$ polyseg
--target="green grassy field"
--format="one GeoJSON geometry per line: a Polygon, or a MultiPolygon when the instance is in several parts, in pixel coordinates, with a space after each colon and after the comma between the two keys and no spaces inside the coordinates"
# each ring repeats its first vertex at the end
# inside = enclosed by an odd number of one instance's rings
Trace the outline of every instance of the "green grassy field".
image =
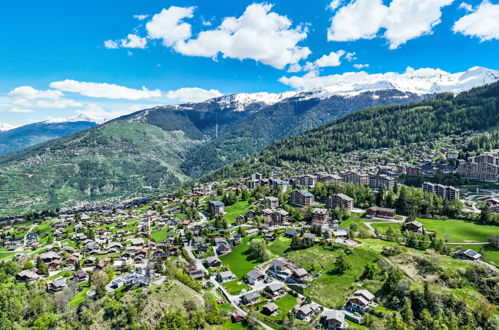
{"type": "Polygon", "coordinates": [[[354,291],[361,288],[365,288],[374,293],[381,288],[381,282],[376,280],[356,282],[362,273],[366,264],[375,262],[379,259],[379,255],[373,251],[361,248],[353,249],[351,254],[347,254],[347,258],[353,267],[342,275],[333,274],[334,264],[337,256],[343,248],[313,246],[307,249],[294,251],[288,253],[288,258],[307,270],[321,274],[305,291],[305,295],[329,308],[338,308],[343,305],[350,294],[354,291]],[[326,293],[335,293],[333,294],[324,294],[326,293]]]}
{"type": "Polygon", "coordinates": [[[168,233],[169,235],[168,228],[168,227],[163,228],[163,229],[155,231],[151,231],[151,238],[157,243],[161,242],[166,239],[167,235],[168,233]]]}
{"type": "Polygon", "coordinates": [[[268,244],[268,248],[271,253],[275,256],[281,256],[285,254],[286,250],[290,247],[291,241],[291,240],[292,239],[281,236],[275,239],[275,240],[268,244]]]}
{"type": "Polygon", "coordinates": [[[243,289],[249,290],[250,289],[251,289],[248,285],[243,282],[239,280],[236,280],[232,281],[223,283],[223,285],[231,295],[236,295],[240,294],[243,289]]]}
{"type": "Polygon", "coordinates": [[[458,220],[444,220],[422,219],[417,219],[423,224],[425,229],[437,232],[437,235],[445,238],[449,242],[464,243],[483,242],[487,242],[493,234],[499,234],[499,227],[496,226],[484,225],[458,220]]]}
{"type": "Polygon", "coordinates": [[[251,237],[246,237],[242,239],[242,244],[234,247],[232,252],[220,258],[223,263],[235,274],[238,280],[240,280],[244,276],[251,270],[256,266],[260,264],[260,261],[256,260],[252,260],[247,253],[248,247],[251,237]]]}
{"type": "Polygon", "coordinates": [[[228,206],[225,207],[225,212],[227,213],[223,216],[227,221],[230,224],[235,223],[235,220],[238,215],[245,215],[245,214],[250,208],[250,204],[246,201],[238,201],[232,205],[228,206]]]}
{"type": "Polygon", "coordinates": [[[71,308],[74,308],[78,306],[82,303],[86,296],[86,293],[91,289],[89,288],[84,288],[81,292],[77,293],[70,301],[69,304],[71,308]]]}
{"type": "Polygon", "coordinates": [[[483,260],[496,266],[497,267],[499,267],[499,250],[493,248],[492,246],[488,245],[466,245],[464,244],[459,246],[463,249],[471,249],[479,253],[482,247],[484,251],[483,260]]]}

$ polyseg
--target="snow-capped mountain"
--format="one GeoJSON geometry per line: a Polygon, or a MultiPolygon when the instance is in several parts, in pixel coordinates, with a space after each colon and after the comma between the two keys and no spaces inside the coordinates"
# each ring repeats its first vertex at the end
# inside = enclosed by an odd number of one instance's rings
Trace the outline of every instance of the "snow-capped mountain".
{"type": "Polygon", "coordinates": [[[258,93],[242,93],[226,95],[209,100],[209,102],[215,102],[219,104],[223,107],[235,109],[233,110],[237,111],[243,111],[247,110],[248,106],[254,105],[267,106],[272,105],[297,94],[297,92],[273,93],[262,92],[258,93]]]}
{"type": "Polygon", "coordinates": [[[47,123],[62,123],[83,122],[87,122],[99,124],[104,122],[108,120],[106,117],[105,119],[99,118],[93,118],[89,116],[82,114],[77,114],[75,115],[63,118],[51,118],[42,122],[47,123]]]}
{"type": "MultiPolygon", "coordinates": [[[[463,72],[451,73],[439,69],[425,68],[416,70],[409,68],[403,73],[390,72],[379,74],[370,74],[366,72],[351,72],[342,74],[326,76],[318,76],[314,73],[307,74],[302,77],[281,78],[281,82],[289,85],[297,90],[283,93],[242,93],[225,95],[213,98],[197,104],[215,104],[224,109],[231,109],[235,111],[255,111],[293,97],[303,99],[318,98],[323,99],[335,96],[356,96],[364,92],[371,91],[396,90],[403,92],[421,95],[428,95],[446,92],[457,93],[469,90],[473,88],[492,83],[499,80],[499,70],[495,70],[477,66],[463,72]]],[[[191,109],[194,103],[178,106],[182,108],[191,109]]]]}
{"type": "Polygon", "coordinates": [[[17,127],[17,126],[12,125],[4,123],[0,123],[0,132],[7,131],[11,130],[17,127]]]}
{"type": "Polygon", "coordinates": [[[307,74],[302,77],[283,77],[280,81],[299,90],[311,92],[316,97],[325,98],[334,95],[357,95],[359,92],[392,89],[396,89],[400,91],[415,93],[420,95],[446,92],[457,93],[469,90],[476,87],[492,83],[499,80],[499,70],[495,70],[482,67],[473,67],[466,71],[455,73],[451,73],[438,69],[424,68],[416,70],[409,68],[403,73],[390,72],[379,74],[369,74],[366,72],[353,72],[341,74],[325,76],[318,76],[314,73],[307,74]]]}

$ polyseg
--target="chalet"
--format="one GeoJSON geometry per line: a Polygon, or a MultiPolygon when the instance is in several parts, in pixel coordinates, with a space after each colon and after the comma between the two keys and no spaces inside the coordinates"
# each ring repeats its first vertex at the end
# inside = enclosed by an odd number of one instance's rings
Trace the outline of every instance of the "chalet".
{"type": "Polygon", "coordinates": [[[205,254],[208,250],[208,246],[206,244],[200,243],[196,245],[196,252],[199,254],[205,254]]]}
{"type": "Polygon", "coordinates": [[[259,271],[259,270],[254,269],[247,273],[246,277],[245,275],[245,280],[248,284],[253,285],[257,283],[259,281],[261,281],[265,279],[265,274],[259,271]]]}
{"type": "Polygon", "coordinates": [[[168,254],[171,256],[176,256],[180,254],[181,252],[180,248],[176,246],[172,245],[171,244],[168,248],[168,254]]]}
{"type": "Polygon", "coordinates": [[[273,208],[277,208],[279,205],[279,200],[277,197],[269,196],[264,198],[264,204],[266,207],[273,208]]]}
{"type": "Polygon", "coordinates": [[[278,259],[273,259],[272,261],[271,259],[272,268],[274,272],[279,272],[283,270],[287,267],[287,263],[282,261],[278,259]]]}
{"type": "Polygon", "coordinates": [[[284,233],[284,235],[288,238],[293,238],[297,235],[297,231],[295,230],[286,230],[284,233]]]}
{"type": "Polygon", "coordinates": [[[220,201],[216,201],[216,200],[214,201],[210,201],[208,205],[209,207],[209,212],[213,217],[218,216],[220,216],[224,214],[224,210],[225,204],[220,201]]]}
{"type": "Polygon", "coordinates": [[[196,280],[200,281],[204,279],[204,272],[202,270],[198,269],[195,269],[188,272],[191,277],[192,278],[196,280]]]}
{"type": "Polygon", "coordinates": [[[230,252],[231,250],[229,244],[226,242],[222,243],[217,246],[217,254],[220,255],[224,255],[230,252]]]}
{"type": "Polygon", "coordinates": [[[366,217],[369,218],[377,217],[378,218],[392,219],[395,218],[396,214],[396,210],[394,209],[386,208],[376,206],[372,207],[371,207],[366,210],[366,217]]]}
{"type": "Polygon", "coordinates": [[[39,275],[33,270],[24,270],[22,271],[16,275],[16,281],[25,282],[32,282],[40,279],[43,278],[39,275]]]}
{"type": "Polygon", "coordinates": [[[222,264],[222,262],[216,257],[211,256],[206,258],[206,262],[208,266],[213,268],[216,267],[220,267],[222,264]]]}
{"type": "Polygon", "coordinates": [[[338,207],[340,208],[344,208],[350,211],[353,207],[353,198],[350,197],[344,194],[340,193],[341,194],[335,194],[328,197],[326,203],[326,207],[329,209],[334,209],[338,207]]]}
{"type": "Polygon", "coordinates": [[[61,259],[60,255],[54,252],[46,252],[41,254],[40,253],[39,258],[42,260],[47,263],[49,263],[54,260],[59,260],[61,259]]]}
{"type": "Polygon", "coordinates": [[[80,270],[74,272],[74,278],[79,282],[83,282],[87,280],[88,280],[89,276],[87,272],[80,270]]]}
{"type": "Polygon", "coordinates": [[[466,249],[468,250],[457,250],[453,255],[453,257],[457,259],[472,260],[474,261],[479,260],[482,256],[482,255],[470,249],[466,249]]]}
{"type": "Polygon", "coordinates": [[[312,318],[318,313],[321,311],[321,306],[315,303],[311,303],[300,306],[296,310],[296,317],[301,320],[304,320],[312,318]]]}
{"type": "Polygon", "coordinates": [[[330,220],[329,214],[327,209],[318,208],[314,208],[312,212],[312,224],[315,225],[322,225],[326,223],[330,220]]]}
{"type": "Polygon", "coordinates": [[[142,238],[134,238],[130,240],[132,246],[140,246],[144,245],[144,239],[142,238]]]}
{"type": "Polygon", "coordinates": [[[412,222],[407,222],[403,227],[404,230],[407,230],[416,233],[424,233],[424,231],[423,224],[417,221],[410,221],[412,222]]]}
{"type": "Polygon", "coordinates": [[[269,316],[273,314],[278,310],[278,306],[274,303],[268,303],[262,307],[262,313],[269,316]]]}
{"type": "Polygon", "coordinates": [[[63,277],[59,277],[53,281],[49,281],[47,285],[47,291],[51,293],[55,293],[60,291],[67,287],[66,283],[66,279],[63,277]]]}
{"type": "Polygon", "coordinates": [[[217,275],[217,281],[222,282],[220,283],[236,280],[236,277],[232,272],[228,271],[222,271],[224,272],[219,272],[217,275]]]}
{"type": "Polygon", "coordinates": [[[305,190],[296,190],[291,193],[290,198],[290,203],[297,206],[310,206],[314,201],[314,195],[309,192],[305,190]]]}
{"type": "Polygon", "coordinates": [[[293,272],[293,277],[298,280],[303,280],[309,275],[307,271],[303,268],[298,268],[300,269],[295,269],[293,272]]]}
{"type": "Polygon", "coordinates": [[[377,306],[375,302],[374,301],[375,296],[367,290],[358,290],[354,292],[354,293],[348,300],[346,305],[347,309],[354,311],[358,311],[363,312],[368,308],[377,306]]]}
{"type": "Polygon", "coordinates": [[[272,283],[264,288],[264,292],[273,297],[280,295],[284,290],[284,285],[281,283],[272,283]]]}
{"type": "Polygon", "coordinates": [[[345,329],[348,327],[348,323],[345,320],[345,315],[342,311],[338,310],[328,310],[324,312],[323,317],[323,321],[325,326],[329,329],[345,329]]]}
{"type": "Polygon", "coordinates": [[[260,294],[258,291],[254,291],[245,294],[241,296],[241,302],[246,305],[251,305],[259,302],[260,300],[260,294]]]}

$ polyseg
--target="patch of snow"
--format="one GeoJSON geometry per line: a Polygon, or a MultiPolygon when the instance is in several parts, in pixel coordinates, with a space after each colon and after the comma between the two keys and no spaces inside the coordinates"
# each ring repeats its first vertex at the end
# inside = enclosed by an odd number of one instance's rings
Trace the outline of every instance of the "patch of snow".
{"type": "Polygon", "coordinates": [[[0,123],[0,132],[3,131],[8,131],[13,129],[17,127],[19,126],[17,126],[4,123],[0,123]]]}

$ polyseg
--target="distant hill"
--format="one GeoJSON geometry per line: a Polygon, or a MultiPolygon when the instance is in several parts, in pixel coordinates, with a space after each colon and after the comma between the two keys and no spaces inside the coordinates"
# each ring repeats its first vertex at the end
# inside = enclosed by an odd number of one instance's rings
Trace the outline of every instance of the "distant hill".
{"type": "Polygon", "coordinates": [[[9,129],[4,131],[0,131],[0,156],[12,152],[24,149],[31,146],[57,138],[62,137],[88,129],[96,125],[94,122],[84,121],[77,121],[73,122],[60,122],[56,123],[50,122],[41,122],[9,129]]]}
{"type": "Polygon", "coordinates": [[[283,168],[293,169],[316,165],[326,166],[337,157],[348,152],[386,148],[390,150],[416,143],[428,142],[441,137],[499,129],[499,82],[475,89],[455,96],[451,94],[441,94],[432,99],[406,105],[379,107],[356,112],[313,129],[303,134],[290,137],[269,146],[260,153],[235,162],[203,177],[204,181],[215,180],[231,177],[245,177],[256,171],[270,173],[283,168]]]}

